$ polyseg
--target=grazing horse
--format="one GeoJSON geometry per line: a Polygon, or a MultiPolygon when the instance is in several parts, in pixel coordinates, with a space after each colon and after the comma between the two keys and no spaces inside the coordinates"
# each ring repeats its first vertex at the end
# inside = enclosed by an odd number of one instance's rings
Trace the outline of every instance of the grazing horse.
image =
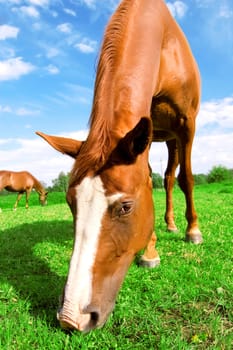
{"type": "Polygon", "coordinates": [[[186,199],[186,215],[187,221],[186,240],[199,244],[202,240],[193,203],[193,179],[191,169],[191,151],[195,128],[195,119],[199,109],[200,91],[200,79],[198,69],[185,36],[169,12],[163,0],[123,0],[111,18],[106,29],[100,54],[95,82],[93,106],[90,118],[90,129],[87,139],[83,142],[61,137],[51,136],[38,132],[49,144],[62,153],[72,156],[75,160],[67,193],[67,201],[73,214],[75,239],[68,275],[61,302],[58,318],[62,327],[86,332],[103,325],[114,307],[115,300],[126,273],[137,252],[146,248],[141,260],[150,266],[155,266],[160,261],[155,247],[156,237],[154,231],[154,211],[152,197],[152,183],[148,158],[151,141],[167,141],[169,156],[165,185],[169,194],[168,201],[167,221],[173,226],[173,217],[171,195],[175,169],[179,161],[180,167],[178,181],[186,199]]]}
{"type": "Polygon", "coordinates": [[[47,201],[47,195],[48,193],[37,179],[27,171],[22,171],[18,172],[2,170],[0,173],[0,192],[4,189],[11,192],[18,192],[17,199],[14,205],[14,210],[16,210],[19,202],[23,194],[26,192],[26,208],[28,209],[29,205],[28,204],[30,194],[33,188],[36,190],[39,195],[39,200],[41,205],[46,205],[47,201]]]}

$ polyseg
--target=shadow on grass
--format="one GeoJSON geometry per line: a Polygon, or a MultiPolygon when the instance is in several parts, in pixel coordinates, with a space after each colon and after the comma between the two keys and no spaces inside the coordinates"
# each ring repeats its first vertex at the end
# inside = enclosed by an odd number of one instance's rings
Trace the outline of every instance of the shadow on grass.
{"type": "MultiPolygon", "coordinates": [[[[4,231],[0,236],[0,283],[5,283],[9,284],[13,287],[18,298],[30,304],[30,313],[35,316],[45,319],[49,326],[57,328],[58,324],[56,320],[56,312],[59,302],[59,297],[65,284],[66,272],[60,273],[59,267],[59,276],[56,268],[50,269],[51,256],[53,260],[53,264],[60,263],[61,265],[64,260],[65,248],[67,242],[73,239],[73,230],[72,223],[68,221],[52,221],[46,222],[41,221],[36,223],[24,224],[4,231]],[[55,259],[53,251],[44,252],[41,258],[35,254],[35,246],[39,244],[48,243],[48,248],[52,243],[56,248],[55,255],[58,255],[55,259]]],[[[12,300],[8,300],[9,304],[12,300]]]]}

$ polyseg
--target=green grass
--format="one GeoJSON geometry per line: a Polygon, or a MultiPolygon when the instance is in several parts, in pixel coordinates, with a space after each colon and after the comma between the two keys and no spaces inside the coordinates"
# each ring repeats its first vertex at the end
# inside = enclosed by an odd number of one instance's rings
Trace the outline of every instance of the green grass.
{"type": "Polygon", "coordinates": [[[182,193],[177,188],[174,193],[175,203],[176,222],[180,230],[178,234],[166,233],[164,221],[165,195],[163,191],[154,191],[156,213],[156,230],[158,237],[158,248],[161,258],[161,265],[154,270],[139,268],[134,262],[129,270],[122,288],[119,294],[114,311],[104,327],[85,335],[76,332],[68,334],[61,330],[56,319],[56,310],[60,293],[64,285],[73,243],[72,218],[63,194],[50,192],[47,207],[39,207],[37,194],[32,194],[28,210],[24,209],[24,198],[20,203],[18,211],[12,211],[15,195],[0,196],[0,206],[3,210],[0,214],[0,350],[24,350],[39,349],[43,350],[130,349],[160,349],[164,350],[195,349],[232,349],[233,339],[233,308],[232,251],[233,229],[232,224],[233,184],[221,184],[203,185],[195,187],[195,200],[204,241],[203,245],[198,246],[185,243],[183,239],[186,223],[183,215],[185,207],[182,193]]]}

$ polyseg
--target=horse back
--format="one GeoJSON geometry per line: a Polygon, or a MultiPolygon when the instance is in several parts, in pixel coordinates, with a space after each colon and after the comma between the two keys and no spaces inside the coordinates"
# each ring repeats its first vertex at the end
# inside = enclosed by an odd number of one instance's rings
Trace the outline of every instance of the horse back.
{"type": "Polygon", "coordinates": [[[13,171],[8,171],[2,170],[4,171],[0,171],[0,190],[4,189],[4,188],[11,192],[24,192],[27,190],[32,189],[35,181],[34,177],[28,172],[26,171],[15,172],[13,171]]]}

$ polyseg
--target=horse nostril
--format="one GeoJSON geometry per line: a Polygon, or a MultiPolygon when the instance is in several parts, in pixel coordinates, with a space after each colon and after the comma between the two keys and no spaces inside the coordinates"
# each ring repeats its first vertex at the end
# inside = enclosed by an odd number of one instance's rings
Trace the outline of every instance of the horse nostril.
{"type": "Polygon", "coordinates": [[[86,313],[90,315],[89,328],[89,330],[94,329],[97,325],[99,321],[100,317],[100,314],[98,309],[91,306],[87,307],[84,311],[84,313],[86,313]]]}
{"type": "Polygon", "coordinates": [[[96,325],[99,319],[99,313],[97,312],[92,312],[90,313],[91,317],[91,322],[95,323],[93,324],[96,325]]]}

